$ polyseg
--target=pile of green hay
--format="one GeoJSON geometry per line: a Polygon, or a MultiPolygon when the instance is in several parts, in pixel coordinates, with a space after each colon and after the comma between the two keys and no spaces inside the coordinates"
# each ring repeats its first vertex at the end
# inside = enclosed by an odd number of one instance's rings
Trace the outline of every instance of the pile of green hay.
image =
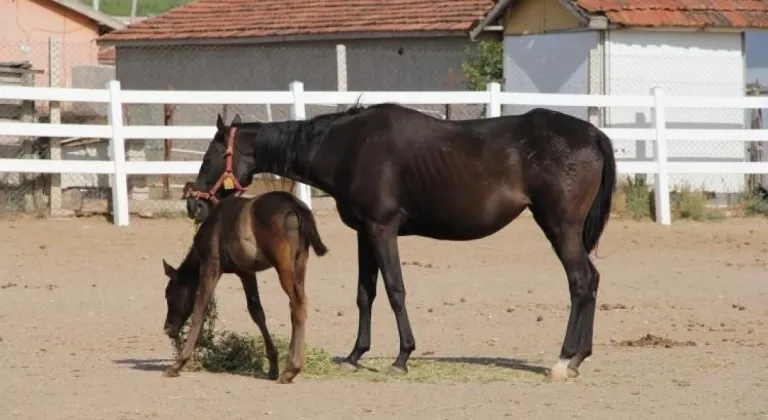
{"type": "MultiPolygon", "coordinates": [[[[242,334],[230,331],[216,331],[217,309],[215,297],[210,303],[204,314],[204,319],[197,345],[192,358],[183,369],[189,371],[204,371],[245,375],[266,378],[269,367],[269,363],[266,354],[262,335],[242,334]]],[[[307,377],[321,377],[333,374],[337,369],[331,357],[325,350],[308,346],[305,349],[305,363],[301,375],[307,377]]],[[[289,339],[273,336],[273,340],[279,352],[280,360],[279,366],[281,371],[289,352],[289,339]]],[[[172,340],[176,359],[180,355],[185,343],[189,326],[187,321],[178,337],[172,340]]]]}
{"type": "MultiPolygon", "coordinates": [[[[338,362],[326,350],[306,345],[305,351],[305,365],[298,378],[319,379],[355,379],[373,382],[401,382],[438,383],[442,382],[481,383],[500,381],[541,380],[546,376],[546,368],[515,362],[479,358],[477,359],[414,357],[409,361],[409,372],[402,376],[395,376],[385,373],[394,360],[390,358],[365,358],[358,372],[344,372],[338,369],[338,362]]],[[[216,302],[214,297],[206,311],[198,343],[192,358],[183,370],[190,371],[203,371],[253,376],[266,379],[269,366],[264,347],[263,339],[260,335],[242,334],[230,331],[214,331],[217,317],[216,302]]],[[[281,372],[289,352],[289,338],[272,336],[279,352],[280,362],[279,368],[281,372]]],[[[180,336],[172,341],[176,358],[180,354],[187,336],[188,324],[184,324],[180,336]]]]}

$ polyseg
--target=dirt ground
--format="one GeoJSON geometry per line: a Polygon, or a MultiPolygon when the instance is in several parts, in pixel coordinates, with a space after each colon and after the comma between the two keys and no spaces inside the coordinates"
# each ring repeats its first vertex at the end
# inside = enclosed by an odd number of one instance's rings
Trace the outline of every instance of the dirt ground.
{"type": "MultiPolygon", "coordinates": [[[[354,379],[314,380],[298,377],[295,385],[277,385],[266,380],[222,374],[186,373],[174,380],[160,375],[173,353],[162,329],[165,311],[161,257],[177,265],[193,234],[188,220],[133,220],[130,227],[119,229],[97,218],[62,220],[0,220],[0,419],[264,419],[367,419],[404,418],[434,419],[561,418],[606,419],[768,419],[768,220],[742,219],[708,223],[676,222],[670,227],[613,218],[599,247],[596,265],[603,275],[598,296],[594,356],[582,366],[581,377],[566,383],[550,382],[543,375],[521,374],[520,380],[488,383],[372,383],[354,379]],[[627,346],[623,341],[640,339],[647,334],[681,342],[679,346],[627,346]]],[[[410,315],[418,347],[413,357],[454,357],[483,362],[484,358],[503,358],[513,366],[550,367],[557,359],[568,313],[567,285],[561,266],[532,219],[524,215],[504,230],[484,240],[457,244],[409,237],[400,240],[410,315]]],[[[311,301],[307,341],[342,357],[351,349],[357,329],[356,288],[356,249],[353,232],[342,225],[327,199],[315,201],[321,236],[332,251],[327,257],[310,259],[308,292],[311,301]]],[[[232,276],[224,277],[217,292],[222,327],[238,331],[257,332],[247,314],[239,282],[232,276]]],[[[398,344],[395,322],[381,284],[374,310],[372,356],[396,356],[398,344]]],[[[273,334],[289,335],[287,300],[271,270],[260,275],[263,299],[273,334]]]]}

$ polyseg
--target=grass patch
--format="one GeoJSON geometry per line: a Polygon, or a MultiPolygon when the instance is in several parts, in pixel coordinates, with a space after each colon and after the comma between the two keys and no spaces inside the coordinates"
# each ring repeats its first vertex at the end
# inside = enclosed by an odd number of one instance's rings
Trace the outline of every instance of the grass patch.
{"type": "Polygon", "coordinates": [[[745,198],[743,202],[743,211],[746,216],[761,216],[768,217],[768,198],[759,195],[756,195],[745,198]]]}
{"type": "Polygon", "coordinates": [[[685,219],[697,221],[704,221],[721,220],[725,218],[724,212],[718,209],[708,207],[709,198],[703,189],[693,189],[689,184],[684,183],[675,191],[671,195],[671,208],[673,217],[677,219],[685,219]]]}
{"type": "MultiPolygon", "coordinates": [[[[499,381],[542,380],[547,372],[545,368],[507,359],[412,357],[409,363],[409,373],[403,376],[391,376],[386,373],[394,358],[367,358],[362,361],[362,366],[357,372],[347,373],[338,369],[338,362],[325,350],[307,345],[305,349],[305,365],[297,379],[353,379],[374,382],[402,382],[435,383],[443,382],[482,383],[499,381]]],[[[215,323],[217,316],[215,297],[206,311],[197,346],[192,358],[182,370],[187,371],[203,371],[251,376],[266,379],[269,366],[261,335],[241,334],[229,331],[215,331],[215,323]]],[[[279,351],[281,372],[288,354],[289,339],[273,335],[273,339],[279,351]]],[[[178,338],[172,341],[176,358],[181,353],[188,331],[188,324],[185,324],[178,338]]]]}
{"type": "Polygon", "coordinates": [[[626,176],[618,182],[613,201],[612,202],[612,212],[622,217],[629,217],[633,219],[645,219],[650,218],[653,213],[653,196],[652,191],[646,180],[646,176],[642,175],[637,175],[633,177],[626,176]]]}

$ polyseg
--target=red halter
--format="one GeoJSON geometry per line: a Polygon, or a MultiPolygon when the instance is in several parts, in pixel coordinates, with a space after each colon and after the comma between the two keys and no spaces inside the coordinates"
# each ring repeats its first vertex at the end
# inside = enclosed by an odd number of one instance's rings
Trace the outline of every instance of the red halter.
{"type": "Polygon", "coordinates": [[[237,128],[232,126],[229,133],[225,155],[225,170],[211,189],[206,192],[195,190],[191,183],[185,185],[182,198],[193,197],[197,199],[202,199],[211,201],[214,205],[219,204],[219,199],[215,195],[222,186],[226,190],[236,189],[236,193],[241,193],[246,190],[239,182],[233,172],[233,158],[235,137],[237,128]]]}

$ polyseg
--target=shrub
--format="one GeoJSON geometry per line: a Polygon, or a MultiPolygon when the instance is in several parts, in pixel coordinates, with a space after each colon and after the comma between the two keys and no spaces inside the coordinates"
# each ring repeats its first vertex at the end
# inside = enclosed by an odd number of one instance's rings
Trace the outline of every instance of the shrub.
{"type": "Polygon", "coordinates": [[[477,51],[474,55],[469,48],[466,53],[467,57],[462,64],[462,69],[467,80],[466,85],[471,90],[483,90],[487,89],[487,84],[493,82],[500,82],[503,78],[503,44],[499,41],[480,41],[477,45],[477,51]]]}
{"type": "Polygon", "coordinates": [[[618,184],[613,201],[612,212],[622,217],[627,216],[636,219],[650,218],[653,213],[653,196],[652,191],[647,184],[645,175],[637,175],[633,177],[625,176],[618,184]]]}
{"type": "Polygon", "coordinates": [[[768,217],[768,198],[760,195],[753,195],[745,198],[743,202],[744,216],[763,216],[768,217]]]}
{"type": "Polygon", "coordinates": [[[696,221],[715,220],[720,220],[725,217],[724,213],[718,209],[713,209],[708,206],[709,199],[703,188],[694,190],[688,183],[683,183],[671,196],[671,208],[673,216],[678,219],[687,219],[696,221]]]}

